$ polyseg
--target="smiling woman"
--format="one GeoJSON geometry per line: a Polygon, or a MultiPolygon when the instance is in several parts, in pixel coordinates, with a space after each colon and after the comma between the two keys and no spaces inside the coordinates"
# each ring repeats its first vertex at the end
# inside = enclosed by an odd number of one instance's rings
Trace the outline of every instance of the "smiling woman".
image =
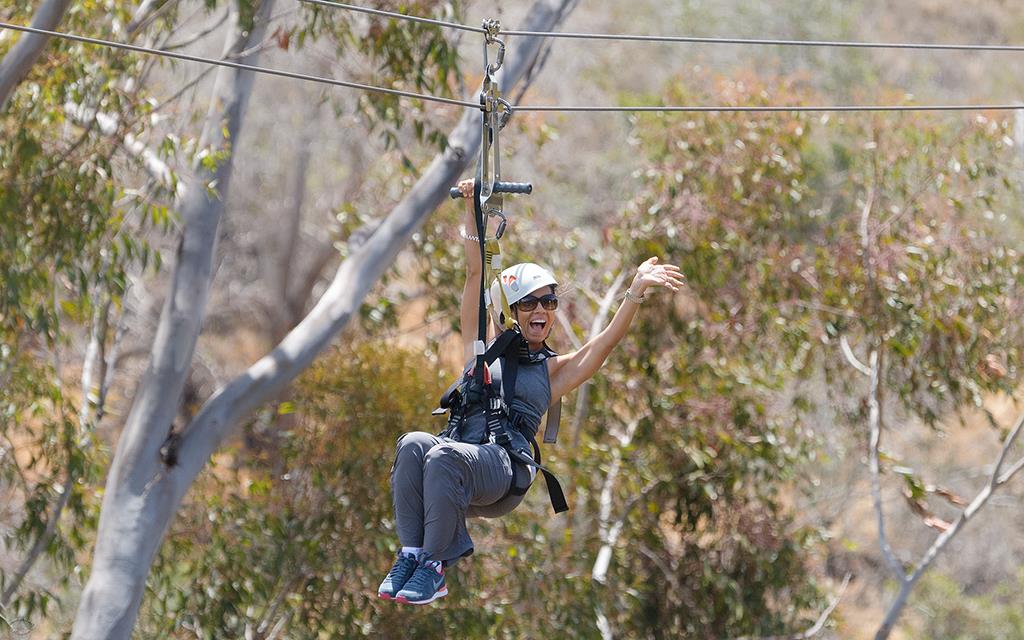
{"type": "MultiPolygon", "coordinates": [[[[484,389],[472,386],[477,322],[480,312],[482,261],[478,238],[466,237],[467,277],[462,298],[460,322],[467,367],[461,387],[446,395],[452,415],[445,431],[439,436],[424,432],[406,433],[399,439],[391,479],[396,525],[401,546],[396,561],[378,589],[379,597],[409,604],[426,604],[448,594],[444,570],[451,562],[473,553],[473,543],[466,526],[466,516],[496,517],[507,514],[520,503],[539,469],[545,473],[553,505],[557,505],[552,476],[541,466],[535,436],[547,408],[595,374],[626,333],[649,287],[663,287],[676,292],[685,284],[677,266],[660,264],[655,256],[640,265],[622,303],[608,327],[577,350],[560,356],[547,346],[558,304],[556,277],[535,263],[521,263],[505,269],[489,288],[489,311],[495,328],[505,326],[505,309],[513,315],[514,326],[498,339],[512,338],[511,346],[487,366],[484,389]]],[[[474,180],[463,180],[458,187],[466,201],[466,228],[474,228],[474,180]]]]}

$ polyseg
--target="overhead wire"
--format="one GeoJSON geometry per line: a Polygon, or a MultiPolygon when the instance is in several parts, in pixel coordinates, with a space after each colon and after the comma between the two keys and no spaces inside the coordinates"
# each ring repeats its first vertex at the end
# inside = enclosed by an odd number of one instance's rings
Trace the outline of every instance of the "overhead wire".
{"type": "Polygon", "coordinates": [[[221,59],[210,58],[89,37],[70,33],[47,30],[4,22],[0,22],[0,29],[8,29],[41,35],[88,44],[130,51],[141,54],[154,55],[175,59],[242,70],[328,85],[350,88],[370,92],[380,93],[458,106],[480,109],[479,103],[412,92],[341,80],[337,79],[242,63],[221,59]]]}
{"type": "MultiPolygon", "coordinates": [[[[704,44],[716,44],[827,47],[926,50],[987,51],[1024,52],[1024,45],[1000,44],[982,44],[878,42],[824,40],[762,39],[718,37],[672,36],[567,32],[512,30],[502,30],[501,34],[507,36],[603,40],[704,44]]],[[[462,24],[327,0],[299,0],[302,2],[338,8],[390,18],[431,24],[436,26],[480,33],[484,33],[484,29],[462,24]]]]}
{"type": "Polygon", "coordinates": [[[427,24],[453,29],[479,33],[486,32],[483,28],[418,16],[365,7],[327,0],[299,0],[305,3],[349,10],[350,11],[427,24]]]}
{"type": "MultiPolygon", "coordinates": [[[[513,111],[536,112],[679,112],[685,113],[728,112],[768,113],[775,112],[912,112],[935,111],[1004,111],[1024,109],[1022,104],[934,104],[930,105],[850,105],[699,106],[648,105],[642,106],[548,105],[512,105],[513,111]]],[[[365,84],[325,77],[129,44],[4,22],[0,22],[0,29],[7,29],[151,55],[236,69],[370,92],[380,93],[456,106],[481,109],[480,103],[365,84]]],[[[906,43],[882,43],[823,41],[764,40],[574,33],[560,32],[502,31],[503,35],[538,37],[553,37],[681,42],[826,46],[925,49],[1024,51],[1024,45],[997,45],[906,43]]],[[[456,23],[325,0],[299,0],[306,3],[480,33],[484,33],[484,29],[456,23]]]]}
{"type": "Polygon", "coordinates": [[[931,50],[1024,52],[1024,45],[994,44],[915,43],[814,40],[758,39],[717,37],[673,36],[556,32],[542,32],[509,30],[502,31],[502,35],[511,36],[542,37],[572,39],[631,41],[674,43],[754,45],[856,48],[931,50]]]}
{"type": "Polygon", "coordinates": [[[1024,109],[1024,104],[954,104],[952,105],[830,105],[816,106],[810,105],[734,106],[638,106],[538,105],[514,105],[512,110],[522,112],[682,112],[702,113],[707,112],[733,112],[762,113],[785,112],[911,112],[934,111],[1000,111],[1024,109]]]}

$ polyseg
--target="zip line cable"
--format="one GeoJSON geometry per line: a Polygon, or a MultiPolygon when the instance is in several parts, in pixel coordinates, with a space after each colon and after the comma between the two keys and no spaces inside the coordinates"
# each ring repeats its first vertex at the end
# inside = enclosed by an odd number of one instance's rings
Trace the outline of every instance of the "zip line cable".
{"type": "Polygon", "coordinates": [[[953,105],[837,105],[815,106],[635,106],[631,107],[599,106],[546,105],[514,105],[514,111],[525,112],[667,112],[687,113],[725,112],[756,113],[789,112],[910,112],[937,111],[995,111],[1024,110],[1024,104],[957,104],[953,105]]]}
{"type": "MultiPolygon", "coordinates": [[[[713,37],[639,35],[533,31],[503,30],[502,35],[511,36],[603,40],[704,44],[720,44],[827,47],[920,50],[988,51],[1024,52],[1024,45],[877,42],[814,40],[760,39],[713,37]]],[[[299,0],[303,2],[398,19],[420,22],[448,28],[484,33],[484,29],[458,23],[449,22],[326,0],[299,0]]]]}
{"type": "MultiPolygon", "coordinates": [[[[934,50],[977,51],[1001,51],[1024,52],[1024,45],[976,44],[919,43],[845,41],[764,39],[682,36],[658,36],[644,35],[522,31],[508,30],[501,33],[507,36],[520,36],[577,39],[704,44],[772,45],[779,46],[829,47],[848,48],[934,50]]],[[[314,0],[301,0],[307,2],[314,0]]]]}
{"type": "Polygon", "coordinates": [[[329,85],[387,94],[471,108],[480,109],[479,103],[453,99],[375,86],[318,76],[210,58],[99,39],[68,33],[46,30],[32,27],[0,22],[0,28],[42,35],[89,44],[130,51],[143,54],[154,55],[187,61],[219,66],[329,85]]]}
{"type": "Polygon", "coordinates": [[[484,29],[463,24],[422,17],[359,6],[326,0],[299,0],[306,3],[342,9],[374,15],[434,25],[440,27],[460,30],[478,33],[485,33],[484,29]]]}
{"type": "MultiPolygon", "coordinates": [[[[956,105],[862,105],[800,106],[630,106],[512,105],[512,111],[537,112],[737,112],[755,113],[786,112],[899,112],[932,111],[1006,111],[1024,109],[1024,104],[980,104],[970,105],[960,104],[956,105]]],[[[482,107],[479,103],[393,89],[271,68],[145,47],[88,37],[75,34],[41,29],[33,27],[0,22],[0,28],[36,34],[93,45],[125,50],[143,54],[161,56],[186,61],[225,67],[328,85],[399,96],[480,110],[482,107]]],[[[322,3],[328,0],[315,0],[322,3]]]]}

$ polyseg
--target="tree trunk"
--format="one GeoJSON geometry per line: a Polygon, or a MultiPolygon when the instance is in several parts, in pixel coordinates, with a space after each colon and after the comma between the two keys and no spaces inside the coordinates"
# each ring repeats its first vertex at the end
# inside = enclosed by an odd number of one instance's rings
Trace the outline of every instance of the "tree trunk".
{"type": "MultiPolygon", "coordinates": [[[[149,368],[138,389],[108,477],[91,575],[79,607],[72,634],[72,640],[128,639],[134,626],[149,570],[171,520],[188,488],[238,420],[272,397],[310,365],[358,309],[365,295],[432,211],[447,198],[448,189],[466,169],[480,143],[479,112],[468,110],[451,136],[449,149],[436,157],[422,177],[355,254],[341,265],[330,287],[308,316],[272,351],[210,399],[181,434],[167,438],[202,323],[211,275],[212,254],[231,165],[222,165],[215,176],[206,176],[208,185],[214,178],[223,198],[209,200],[204,183],[188,190],[182,211],[185,225],[171,286],[154,343],[149,368]],[[175,457],[165,465],[160,450],[166,441],[175,457]]],[[[219,72],[214,102],[221,117],[227,118],[232,140],[237,139],[244,92],[238,71],[219,72]]],[[[548,31],[564,19],[576,0],[538,0],[529,12],[524,29],[548,31]]],[[[540,39],[522,38],[505,61],[504,82],[509,89],[522,77],[541,48],[540,39]]]]}
{"type": "MultiPolygon", "coordinates": [[[[72,639],[129,638],[136,619],[149,569],[169,519],[158,515],[175,506],[173,486],[165,480],[172,470],[163,464],[160,451],[169,434],[202,325],[212,273],[212,261],[220,221],[230,185],[232,169],[231,147],[238,138],[253,80],[251,72],[223,68],[219,70],[199,146],[224,155],[213,170],[196,165],[183,199],[177,205],[184,223],[171,283],[152,348],[149,366],[139,386],[107,479],[92,570],[76,615],[72,639]]],[[[237,4],[232,9],[233,22],[224,56],[237,55],[261,40],[275,0],[265,0],[261,5],[251,32],[239,25],[237,4]]],[[[257,64],[252,55],[243,62],[257,64]]]]}
{"type": "MultiPolygon", "coordinates": [[[[3,112],[14,89],[27,75],[32,66],[44,49],[50,38],[49,36],[33,33],[24,33],[19,40],[9,51],[0,63],[0,112],[3,112]]],[[[54,30],[59,24],[70,4],[70,0],[46,0],[34,16],[31,26],[42,30],[54,30]]]]}

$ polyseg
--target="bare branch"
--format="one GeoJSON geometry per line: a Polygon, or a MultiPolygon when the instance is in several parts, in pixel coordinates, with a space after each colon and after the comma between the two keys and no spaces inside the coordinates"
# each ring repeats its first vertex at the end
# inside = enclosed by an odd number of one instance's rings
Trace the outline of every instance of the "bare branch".
{"type": "Polygon", "coordinates": [[[10,600],[20,587],[29,570],[33,567],[47,547],[56,531],[60,518],[73,490],[73,479],[69,469],[65,474],[65,479],[61,495],[51,512],[44,531],[36,540],[32,547],[28,552],[6,586],[0,598],[0,607],[6,607],[10,600]]]}
{"type": "Polygon", "coordinates": [[[1024,468],[1024,457],[1015,463],[1004,475],[999,478],[997,484],[1000,485],[1008,481],[1014,475],[1022,469],[1020,468],[1024,468]]]}
{"type": "MultiPolygon", "coordinates": [[[[627,270],[621,270],[616,277],[600,302],[593,318],[587,340],[592,340],[604,329],[611,307],[618,296],[619,291],[627,276],[627,270]]],[[[578,449],[580,433],[583,423],[586,419],[590,393],[593,383],[589,378],[581,387],[577,395],[572,431],[572,445],[574,450],[578,449]]],[[[583,345],[575,347],[579,349],[583,345]]]]}
{"type": "Polygon", "coordinates": [[[879,460],[879,446],[881,430],[879,392],[880,359],[877,351],[872,350],[869,357],[870,367],[870,382],[868,399],[869,411],[870,442],[869,449],[869,464],[871,479],[871,489],[879,536],[879,543],[885,560],[895,575],[902,580],[906,579],[906,574],[903,567],[896,557],[887,539],[885,528],[883,507],[881,498],[879,460]]]}
{"type": "Polygon", "coordinates": [[[849,363],[861,373],[867,376],[872,376],[872,370],[858,359],[853,352],[849,344],[845,335],[840,337],[840,345],[843,353],[849,363]]]}
{"type": "MultiPolygon", "coordinates": [[[[185,185],[183,181],[177,181],[175,174],[167,164],[160,158],[158,154],[136,138],[133,134],[127,133],[118,139],[120,146],[141,164],[148,174],[160,184],[166,188],[174,188],[175,196],[180,199],[185,196],[185,185]]],[[[100,132],[107,136],[118,137],[119,127],[118,117],[69,102],[65,106],[65,111],[71,120],[83,126],[88,125],[95,122],[100,132]]]]}
{"type": "Polygon", "coordinates": [[[837,594],[833,596],[829,604],[816,621],[808,630],[794,635],[759,637],[742,637],[734,640],[808,640],[815,637],[823,630],[824,626],[844,595],[851,579],[851,574],[847,572],[837,594]]]}
{"type": "Polygon", "coordinates": [[[128,35],[133,38],[142,30],[146,28],[162,14],[175,4],[179,0],[167,0],[158,6],[160,0],[143,0],[133,15],[127,26],[128,35]]]}
{"type": "Polygon", "coordinates": [[[207,28],[200,31],[183,41],[169,44],[162,47],[163,50],[172,51],[186,47],[191,45],[206,37],[222,26],[226,22],[230,12],[226,9],[217,20],[207,28]]]}
{"type": "Polygon", "coordinates": [[[853,312],[829,305],[816,302],[796,299],[798,300],[785,301],[779,302],[780,306],[789,305],[839,316],[852,319],[856,319],[861,316],[853,312]]]}
{"type": "Polygon", "coordinates": [[[873,187],[869,190],[867,198],[862,209],[859,230],[861,237],[861,245],[863,249],[867,249],[870,243],[869,220],[875,196],[875,190],[873,187]]]}
{"type": "Polygon", "coordinates": [[[1009,479],[1016,471],[1012,469],[1010,474],[1005,479],[999,478],[999,475],[1010,449],[1024,427],[1024,413],[1018,419],[1011,432],[1006,439],[1003,447],[998,458],[991,477],[990,484],[993,488],[1009,479]]]}
{"type": "MultiPolygon", "coordinates": [[[[51,37],[41,34],[25,33],[0,61],[0,112],[4,111],[9,99],[15,88],[26,76],[45,48],[51,37]]],[[[37,29],[52,31],[56,29],[70,5],[70,0],[45,0],[33,18],[31,26],[37,29]]]]}
{"type": "Polygon", "coordinates": [[[89,422],[93,407],[96,403],[97,395],[93,393],[94,368],[103,360],[103,345],[105,344],[108,325],[109,311],[111,303],[104,295],[104,299],[97,304],[93,314],[90,333],[90,340],[86,350],[81,377],[81,386],[82,398],[79,413],[80,428],[85,429],[89,422]]]}
{"type": "Polygon", "coordinates": [[[804,632],[795,636],[794,640],[804,640],[815,637],[823,628],[828,619],[839,603],[845,592],[849,584],[852,575],[848,572],[844,577],[843,581],[838,592],[832,599],[828,607],[824,610],[815,623],[811,628],[804,632]]]}
{"type": "Polygon", "coordinates": [[[611,533],[610,519],[615,487],[622,464],[622,453],[624,448],[628,447],[640,421],[636,418],[627,425],[625,433],[620,441],[620,446],[615,450],[604,481],[599,499],[599,517],[598,521],[599,537],[603,543],[598,553],[592,571],[592,579],[598,582],[605,583],[612,550],[617,532],[611,533]]]}
{"type": "Polygon", "coordinates": [[[886,614],[885,618],[876,635],[876,640],[883,640],[888,637],[900,616],[911,591],[919,580],[946,546],[988,501],[999,486],[1006,481],[1024,465],[1024,460],[1018,462],[1005,474],[999,475],[1005,458],[1024,428],[1024,414],[1018,417],[1014,427],[1004,442],[998,458],[987,483],[949,528],[938,536],[922,557],[921,561],[911,575],[901,579],[901,588],[886,614]]]}
{"type": "Polygon", "coordinates": [[[583,346],[583,342],[577,337],[570,321],[564,312],[560,309],[555,312],[556,319],[562,327],[564,336],[565,334],[572,344],[575,350],[579,350],[583,346]]]}

